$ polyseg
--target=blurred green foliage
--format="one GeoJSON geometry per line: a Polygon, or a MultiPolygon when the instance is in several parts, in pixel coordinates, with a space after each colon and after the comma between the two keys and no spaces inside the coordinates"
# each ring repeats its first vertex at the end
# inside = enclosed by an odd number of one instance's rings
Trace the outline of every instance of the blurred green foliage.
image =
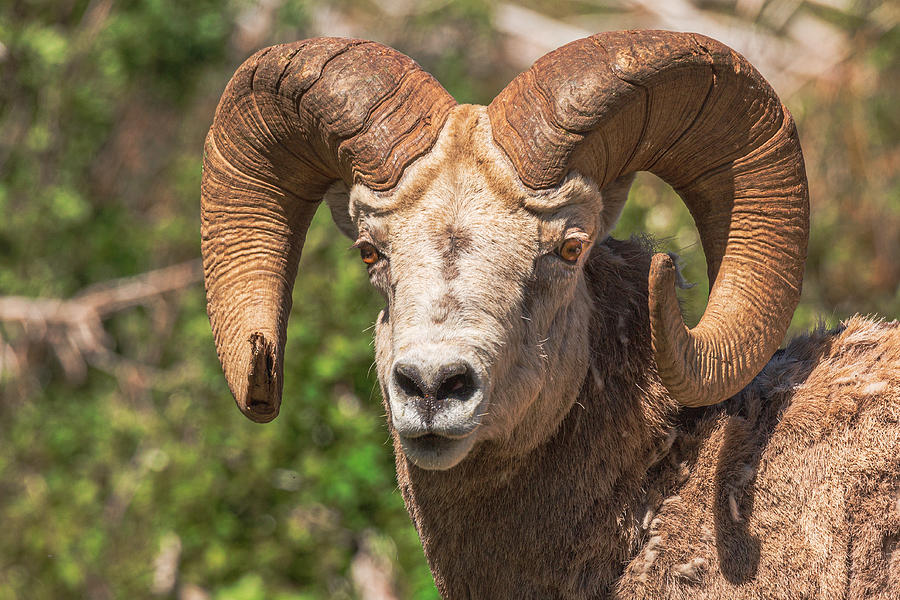
{"type": "MultiPolygon", "coordinates": [[[[349,566],[361,547],[370,548],[390,566],[400,598],[436,598],[421,549],[396,488],[391,446],[372,366],[371,327],[381,302],[324,210],[313,223],[304,252],[287,345],[285,402],[280,418],[266,427],[250,423],[233,407],[215,355],[199,285],[154,307],[122,311],[106,323],[119,364],[93,364],[83,381],[71,382],[46,348],[30,351],[27,372],[0,378],[0,599],[117,598],[168,597],[223,600],[356,598],[349,566]],[[174,552],[177,571],[167,584],[163,562],[174,552]]],[[[376,22],[377,10],[365,2],[113,0],[10,0],[0,12],[0,295],[68,297],[87,285],[197,257],[201,144],[220,92],[237,65],[258,46],[310,36],[310,21],[338,14],[376,22]]],[[[831,322],[857,311],[900,314],[900,188],[896,99],[900,94],[900,34],[896,28],[875,34],[851,19],[843,22],[856,43],[845,83],[812,83],[788,102],[798,119],[812,185],[814,227],[804,299],[794,324],[803,330],[822,317],[831,322]]],[[[461,101],[487,102],[514,73],[492,27],[493,2],[432,2],[400,22],[383,17],[374,35],[413,55],[461,101]]],[[[686,278],[702,283],[685,295],[689,321],[699,319],[706,296],[705,265],[689,215],[664,184],[649,176],[639,178],[616,234],[647,230],[684,257],[686,278]]],[[[15,342],[22,332],[0,324],[0,338],[15,342]]],[[[592,3],[568,3],[565,10],[583,11],[592,3]]]]}

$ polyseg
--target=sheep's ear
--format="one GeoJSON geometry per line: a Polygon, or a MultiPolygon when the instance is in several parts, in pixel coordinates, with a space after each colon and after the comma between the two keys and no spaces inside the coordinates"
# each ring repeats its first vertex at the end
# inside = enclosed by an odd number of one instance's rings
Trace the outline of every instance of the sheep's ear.
{"type": "Polygon", "coordinates": [[[349,187],[342,181],[336,181],[326,192],[323,198],[331,211],[332,218],[338,229],[350,239],[355,241],[358,237],[358,229],[350,213],[349,200],[349,187]]]}

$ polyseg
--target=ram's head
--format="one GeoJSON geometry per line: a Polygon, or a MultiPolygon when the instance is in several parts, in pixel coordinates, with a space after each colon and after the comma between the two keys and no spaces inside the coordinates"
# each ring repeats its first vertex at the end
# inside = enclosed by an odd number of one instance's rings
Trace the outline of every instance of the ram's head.
{"type": "Polygon", "coordinates": [[[649,170],[671,184],[684,199],[699,228],[712,286],[708,307],[695,329],[685,328],[674,291],[675,269],[666,254],[654,257],[649,276],[649,311],[656,370],[672,397],[687,406],[714,403],[738,391],[759,371],[780,343],[799,297],[806,245],[808,208],[805,174],[793,120],[762,77],[734,51],[701,35],[664,32],[617,32],[579,40],[547,55],[515,80],[488,106],[457,105],[441,86],[407,57],[377,43],[340,39],[316,39],[265,49],[244,62],[225,90],[207,140],[202,191],[203,250],[210,318],[227,380],[242,412],[255,421],[270,421],[281,405],[283,352],[293,284],[307,228],[319,202],[325,198],[339,227],[355,241],[372,280],[387,302],[375,328],[378,371],[392,429],[408,458],[424,468],[448,468],[461,461],[478,440],[505,439],[527,447],[569,410],[588,367],[591,302],[581,269],[594,244],[603,239],[618,218],[634,171],[649,170]]]}

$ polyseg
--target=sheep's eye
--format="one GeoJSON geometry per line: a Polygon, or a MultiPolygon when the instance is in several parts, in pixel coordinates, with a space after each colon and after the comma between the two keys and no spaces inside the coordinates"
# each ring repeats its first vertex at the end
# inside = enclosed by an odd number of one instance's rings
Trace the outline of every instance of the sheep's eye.
{"type": "Polygon", "coordinates": [[[568,238],[562,243],[557,252],[560,257],[564,260],[571,263],[576,262],[582,253],[585,241],[577,238],[568,238]]]}
{"type": "Polygon", "coordinates": [[[375,247],[370,243],[366,242],[362,242],[357,246],[360,252],[360,256],[364,263],[370,265],[376,263],[380,256],[379,253],[375,247]]]}

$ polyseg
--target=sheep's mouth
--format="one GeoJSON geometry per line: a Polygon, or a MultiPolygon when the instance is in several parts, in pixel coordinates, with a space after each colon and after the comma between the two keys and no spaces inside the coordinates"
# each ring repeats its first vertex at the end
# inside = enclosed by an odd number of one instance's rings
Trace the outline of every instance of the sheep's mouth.
{"type": "Polygon", "coordinates": [[[476,436],[472,434],[462,437],[449,437],[433,433],[426,434],[414,437],[407,437],[397,434],[402,447],[404,454],[417,467],[428,470],[447,470],[462,461],[472,448],[476,440],[476,436]]]}

